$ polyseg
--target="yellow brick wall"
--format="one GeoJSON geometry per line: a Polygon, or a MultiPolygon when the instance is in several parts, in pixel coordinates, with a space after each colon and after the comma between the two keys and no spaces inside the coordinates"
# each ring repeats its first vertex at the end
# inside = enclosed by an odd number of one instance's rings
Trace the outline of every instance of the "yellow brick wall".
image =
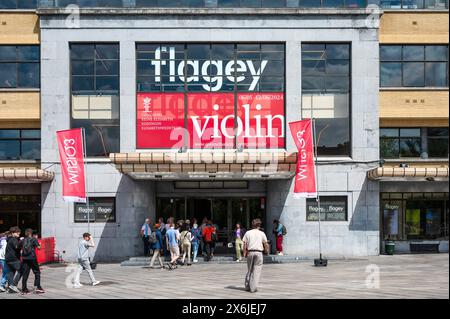
{"type": "Polygon", "coordinates": [[[409,122],[401,126],[407,126],[414,122],[415,126],[428,126],[434,122],[438,126],[443,126],[448,119],[449,115],[448,103],[449,99],[449,91],[416,91],[381,91],[379,100],[380,106],[380,123],[388,121],[399,123],[403,119],[409,122]]]}
{"type": "Polygon", "coordinates": [[[0,44],[39,44],[39,21],[38,16],[34,13],[0,13],[0,44]]]}
{"type": "Polygon", "coordinates": [[[0,92],[0,121],[13,123],[13,121],[39,121],[40,117],[40,92],[0,92]]]}
{"type": "Polygon", "coordinates": [[[421,44],[424,43],[449,43],[449,13],[438,13],[422,12],[387,12],[382,15],[380,23],[380,34],[379,39],[382,44],[393,43],[404,44],[413,43],[421,44]]]}

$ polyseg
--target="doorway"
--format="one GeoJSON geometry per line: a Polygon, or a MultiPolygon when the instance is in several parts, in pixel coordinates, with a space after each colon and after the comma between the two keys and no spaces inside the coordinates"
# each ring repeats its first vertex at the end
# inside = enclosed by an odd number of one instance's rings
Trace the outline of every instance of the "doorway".
{"type": "Polygon", "coordinates": [[[40,212],[40,195],[0,195],[0,232],[8,231],[10,227],[17,226],[22,230],[22,236],[25,229],[30,228],[36,231],[40,234],[41,229],[40,212]]]}
{"type": "Polygon", "coordinates": [[[259,217],[265,226],[266,210],[266,197],[222,198],[187,197],[175,197],[171,198],[163,197],[157,197],[157,217],[163,217],[165,221],[170,217],[174,217],[175,220],[196,218],[199,225],[202,223],[203,218],[211,219],[217,228],[218,238],[218,246],[226,247],[232,240],[232,233],[235,227],[236,223],[240,222],[243,228],[250,229],[252,220],[259,217]]]}

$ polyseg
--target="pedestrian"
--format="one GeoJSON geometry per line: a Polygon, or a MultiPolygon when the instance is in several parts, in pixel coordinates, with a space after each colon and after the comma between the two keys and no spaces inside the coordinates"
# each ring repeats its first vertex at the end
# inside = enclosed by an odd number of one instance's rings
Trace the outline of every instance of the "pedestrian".
{"type": "Polygon", "coordinates": [[[234,231],[233,232],[233,237],[235,245],[236,255],[236,262],[238,262],[242,261],[243,249],[243,242],[242,240],[245,234],[246,230],[242,228],[240,223],[238,222],[234,231]]]}
{"type": "Polygon", "coordinates": [[[245,287],[246,291],[253,292],[257,291],[263,264],[263,253],[268,251],[268,247],[267,238],[264,232],[260,231],[261,221],[260,219],[254,219],[252,222],[252,230],[246,232],[243,238],[244,246],[244,255],[247,259],[247,264],[248,270],[247,274],[245,278],[245,287]]]}
{"type": "Polygon", "coordinates": [[[9,232],[5,232],[0,234],[0,264],[2,271],[2,273],[0,285],[0,292],[5,292],[6,290],[7,278],[8,268],[6,264],[5,257],[6,248],[7,244],[7,239],[9,235],[9,232]]]}
{"type": "Polygon", "coordinates": [[[149,238],[152,231],[151,226],[151,220],[147,218],[141,228],[141,231],[140,231],[142,238],[144,246],[144,255],[145,257],[149,256],[150,252],[150,245],[149,238]]]}
{"type": "Polygon", "coordinates": [[[186,230],[190,232],[191,228],[191,223],[189,219],[186,219],[184,225],[186,226],[186,230]]]}
{"type": "Polygon", "coordinates": [[[21,253],[21,248],[19,239],[21,231],[19,227],[10,227],[10,237],[7,238],[7,244],[5,252],[5,261],[7,265],[8,269],[7,277],[8,285],[8,293],[20,293],[19,288],[18,290],[17,285],[21,277],[21,253]]]}
{"type": "MultiPolygon", "coordinates": [[[[199,250],[201,256],[206,256],[206,247],[205,243],[204,238],[203,239],[200,243],[200,247],[201,246],[199,250]]],[[[207,217],[204,217],[200,226],[200,233],[203,234],[203,231],[207,225],[208,221],[207,217]]]]}
{"type": "Polygon", "coordinates": [[[40,279],[41,275],[36,253],[36,249],[40,249],[41,247],[36,237],[37,236],[33,236],[33,229],[25,229],[25,238],[21,241],[22,253],[22,267],[21,271],[22,281],[22,294],[29,294],[30,292],[27,287],[27,283],[30,271],[33,271],[34,277],[34,292],[38,294],[46,292],[41,287],[40,279]]]}
{"type": "Polygon", "coordinates": [[[163,231],[161,230],[166,227],[165,226],[164,220],[161,216],[158,220],[158,223],[156,223],[160,225],[160,230],[163,231]]]}
{"type": "Polygon", "coordinates": [[[192,240],[191,242],[193,254],[193,263],[197,263],[198,262],[197,257],[199,246],[200,243],[202,239],[201,232],[196,223],[194,223],[191,232],[192,240]]]}
{"type": "Polygon", "coordinates": [[[167,250],[170,251],[171,256],[171,260],[168,265],[170,270],[171,269],[176,268],[177,260],[179,256],[180,252],[179,251],[179,234],[177,230],[175,230],[175,228],[174,224],[171,224],[169,229],[166,233],[166,240],[167,250]]]}
{"type": "Polygon", "coordinates": [[[188,224],[185,224],[180,235],[180,241],[182,245],[182,250],[183,252],[181,261],[183,266],[185,263],[185,259],[187,255],[187,265],[190,266],[191,264],[191,247],[192,235],[189,229],[189,228],[188,224]]]}
{"type": "Polygon", "coordinates": [[[161,231],[161,226],[160,224],[156,224],[154,225],[156,241],[153,245],[153,255],[150,264],[150,268],[154,268],[154,263],[157,257],[160,265],[160,268],[163,268],[164,266],[161,256],[161,253],[163,249],[163,239],[161,231]]]}
{"type": "Polygon", "coordinates": [[[279,255],[283,255],[283,247],[282,245],[284,236],[286,235],[286,227],[282,224],[281,224],[279,220],[275,219],[273,222],[273,233],[275,237],[276,241],[276,254],[279,255]]]}
{"type": "Polygon", "coordinates": [[[213,245],[216,238],[215,237],[216,230],[211,220],[209,220],[204,228],[202,232],[202,236],[204,240],[204,244],[206,248],[206,256],[205,260],[208,262],[212,259],[214,246],[213,245]]]}
{"type": "Polygon", "coordinates": [[[75,275],[74,284],[74,288],[79,288],[83,286],[80,282],[80,276],[83,270],[86,270],[89,275],[91,282],[92,286],[97,286],[100,282],[95,279],[93,272],[90,265],[89,254],[89,248],[95,247],[95,244],[93,238],[90,233],[83,233],[83,239],[79,242],[78,251],[78,267],[75,275]]]}

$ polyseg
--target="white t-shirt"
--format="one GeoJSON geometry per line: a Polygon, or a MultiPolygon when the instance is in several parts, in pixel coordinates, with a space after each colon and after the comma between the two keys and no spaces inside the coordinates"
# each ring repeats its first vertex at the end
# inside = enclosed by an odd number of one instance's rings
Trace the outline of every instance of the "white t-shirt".
{"type": "Polygon", "coordinates": [[[3,237],[0,243],[0,259],[4,260],[5,258],[5,253],[7,244],[6,237],[4,239],[3,237]]]}
{"type": "Polygon", "coordinates": [[[259,251],[263,252],[264,250],[263,242],[267,242],[267,238],[264,232],[263,232],[258,229],[253,229],[251,230],[246,232],[244,236],[243,241],[247,246],[248,251],[259,251]]]}

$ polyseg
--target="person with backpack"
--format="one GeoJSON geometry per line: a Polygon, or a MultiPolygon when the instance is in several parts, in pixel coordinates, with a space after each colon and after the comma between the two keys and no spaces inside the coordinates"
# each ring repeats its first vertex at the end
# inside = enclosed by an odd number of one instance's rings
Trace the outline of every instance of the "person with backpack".
{"type": "Polygon", "coordinates": [[[95,279],[93,272],[91,268],[89,256],[89,248],[96,247],[92,236],[88,233],[83,233],[83,239],[79,242],[78,251],[78,268],[75,275],[74,284],[74,288],[79,288],[83,286],[80,282],[80,276],[83,270],[87,271],[90,277],[92,286],[97,286],[100,282],[95,279]]]}
{"type": "Polygon", "coordinates": [[[35,278],[34,283],[34,292],[38,294],[46,292],[41,287],[40,279],[40,275],[41,275],[36,253],[36,249],[40,249],[41,247],[37,239],[33,235],[33,229],[25,229],[25,238],[21,241],[22,251],[22,267],[21,271],[22,281],[22,294],[29,294],[30,292],[27,287],[27,283],[30,272],[32,270],[35,278]]]}
{"type": "Polygon", "coordinates": [[[189,225],[186,223],[183,227],[180,235],[180,239],[183,253],[181,261],[182,265],[184,265],[186,256],[187,254],[187,265],[190,266],[191,264],[191,247],[192,235],[189,228],[189,225]]]}
{"type": "Polygon", "coordinates": [[[199,245],[202,239],[201,232],[199,228],[198,227],[197,223],[194,223],[191,232],[192,241],[191,242],[193,254],[193,263],[198,263],[197,256],[199,248],[199,245]]]}
{"type": "Polygon", "coordinates": [[[0,285],[0,292],[5,292],[6,290],[7,276],[8,270],[5,259],[5,255],[7,243],[7,239],[9,235],[9,232],[5,232],[0,234],[0,264],[2,271],[2,275],[0,285]]]}
{"type": "Polygon", "coordinates": [[[206,255],[205,260],[208,262],[212,259],[215,239],[216,241],[217,239],[216,230],[211,220],[209,220],[204,228],[202,232],[202,236],[204,240],[204,244],[206,248],[206,255]]]}
{"type": "Polygon", "coordinates": [[[287,234],[286,227],[282,224],[281,224],[279,220],[275,219],[273,222],[274,227],[273,229],[273,233],[275,237],[276,241],[276,254],[281,256],[282,254],[283,256],[283,247],[282,245],[284,236],[287,234]]]}
{"type": "Polygon", "coordinates": [[[161,252],[163,249],[163,237],[161,231],[161,225],[159,224],[155,224],[154,227],[155,231],[152,233],[150,242],[151,241],[153,241],[153,235],[154,237],[154,241],[152,245],[153,251],[153,255],[150,264],[150,268],[154,268],[154,263],[157,257],[161,268],[165,267],[164,266],[161,256],[161,252]]]}
{"type": "Polygon", "coordinates": [[[20,281],[22,264],[21,263],[21,248],[19,239],[21,231],[19,227],[10,227],[10,237],[7,238],[7,244],[5,252],[5,261],[7,265],[8,269],[7,279],[9,285],[8,290],[9,293],[21,293],[17,287],[18,282],[20,281]]]}

